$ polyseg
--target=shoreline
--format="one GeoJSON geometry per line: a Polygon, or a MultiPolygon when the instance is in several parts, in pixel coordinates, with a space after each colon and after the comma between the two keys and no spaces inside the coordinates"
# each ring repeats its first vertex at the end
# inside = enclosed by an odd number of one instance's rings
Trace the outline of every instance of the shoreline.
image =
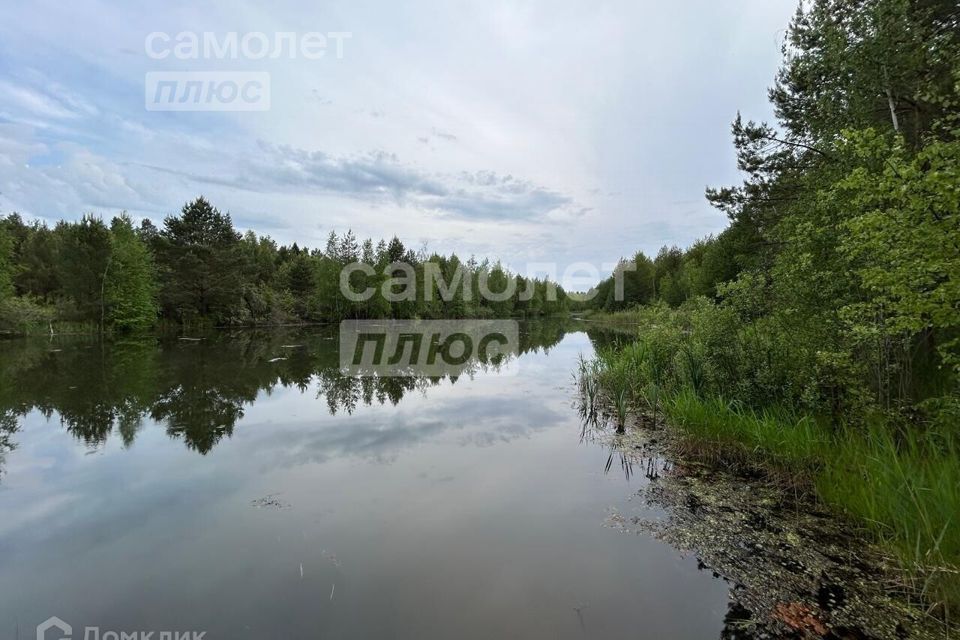
{"type": "Polygon", "coordinates": [[[793,493],[775,477],[722,468],[713,461],[701,460],[686,447],[684,434],[667,422],[652,425],[648,415],[631,413],[624,433],[618,433],[610,422],[585,427],[585,438],[605,443],[621,455],[621,465],[640,468],[649,482],[638,494],[644,504],[663,508],[668,515],[665,521],[651,520],[613,511],[604,526],[635,535],[648,535],[666,542],[683,553],[694,553],[704,567],[731,583],[731,602],[728,619],[737,621],[747,633],[764,634],[801,633],[821,637],[871,637],[880,640],[910,638],[939,638],[950,634],[943,622],[926,613],[901,580],[903,574],[883,549],[850,526],[850,522],[817,503],[812,493],[793,493]]]}

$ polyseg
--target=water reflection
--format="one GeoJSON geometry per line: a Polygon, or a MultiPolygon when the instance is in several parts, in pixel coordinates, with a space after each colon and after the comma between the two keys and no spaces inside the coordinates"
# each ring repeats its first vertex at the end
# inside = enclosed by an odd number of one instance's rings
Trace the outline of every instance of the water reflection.
{"type": "MultiPolygon", "coordinates": [[[[249,331],[212,333],[201,340],[169,339],[103,342],[80,338],[0,342],[0,457],[14,447],[20,418],[35,409],[49,419],[57,415],[67,431],[91,447],[101,446],[114,432],[128,448],[133,444],[146,417],[164,426],[169,437],[182,441],[187,448],[204,455],[233,433],[234,427],[261,393],[269,394],[277,388],[294,389],[324,400],[330,415],[351,414],[360,406],[398,404],[405,395],[445,384],[455,385],[461,377],[348,377],[340,374],[335,326],[299,331],[249,331]]],[[[561,321],[526,322],[516,352],[494,362],[473,362],[467,376],[508,366],[512,359],[531,351],[549,350],[563,338],[566,328],[561,321]]]]}
{"type": "Polygon", "coordinates": [[[19,427],[17,416],[12,410],[4,410],[0,412],[0,471],[2,471],[6,454],[14,448],[13,437],[19,427]]]}
{"type": "MultiPolygon", "coordinates": [[[[78,628],[90,625],[119,630],[197,629],[211,638],[416,637],[618,638],[636,636],[682,638],[715,637],[727,606],[726,587],[668,546],[649,538],[618,535],[600,526],[609,510],[632,511],[616,456],[603,475],[609,447],[576,445],[580,425],[570,404],[577,354],[591,350],[589,337],[556,323],[526,323],[518,351],[503,371],[451,379],[344,378],[339,373],[335,330],[222,334],[199,342],[172,340],[101,345],[92,341],[0,343],[0,398],[18,448],[7,460],[9,472],[0,488],[0,637],[9,637],[55,614],[78,628]]],[[[630,481],[635,488],[646,483],[644,466],[632,463],[630,481]]]]}

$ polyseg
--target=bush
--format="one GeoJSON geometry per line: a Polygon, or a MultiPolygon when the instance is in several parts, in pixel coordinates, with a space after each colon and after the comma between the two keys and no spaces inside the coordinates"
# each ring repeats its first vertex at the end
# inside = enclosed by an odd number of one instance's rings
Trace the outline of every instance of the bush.
{"type": "Polygon", "coordinates": [[[9,298],[0,302],[0,332],[20,335],[35,333],[52,332],[52,323],[57,314],[53,309],[32,298],[24,296],[9,298]]]}

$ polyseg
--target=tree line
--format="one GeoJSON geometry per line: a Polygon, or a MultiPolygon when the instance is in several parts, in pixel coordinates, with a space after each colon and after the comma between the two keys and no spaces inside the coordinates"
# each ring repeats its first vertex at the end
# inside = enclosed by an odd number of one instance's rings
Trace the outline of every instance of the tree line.
{"type": "Polygon", "coordinates": [[[331,232],[323,249],[280,245],[269,237],[236,230],[229,214],[221,212],[202,196],[184,205],[179,215],[168,216],[159,228],[146,218],[138,225],[125,213],[108,223],[89,214],[77,222],[61,221],[51,228],[40,222],[27,223],[16,212],[0,220],[0,331],[19,333],[53,328],[64,323],[112,331],[144,330],[161,324],[233,326],[335,321],[347,318],[442,318],[536,316],[560,313],[568,307],[564,289],[544,279],[531,279],[511,273],[500,264],[408,249],[396,236],[388,242],[359,241],[351,230],[341,235],[331,232]],[[347,265],[360,262],[370,265],[372,273],[353,272],[348,279],[352,291],[374,290],[375,294],[364,300],[352,300],[341,293],[341,273],[347,265]],[[484,296],[479,288],[482,282],[491,293],[508,295],[484,296]],[[405,295],[399,295],[406,277],[410,281],[405,295]]]}
{"type": "Polygon", "coordinates": [[[733,314],[726,348],[739,337],[750,336],[749,349],[763,353],[751,367],[790,372],[776,375],[753,371],[753,383],[744,383],[743,395],[790,402],[825,411],[850,415],[868,406],[910,414],[947,411],[960,418],[956,384],[960,367],[960,8],[954,0],[818,0],[798,8],[783,44],[784,61],[769,94],[776,116],[776,123],[748,122],[738,115],[731,129],[743,184],[707,190],[707,199],[730,218],[727,230],[684,249],[664,246],[653,260],[642,253],[621,261],[616,273],[593,289],[590,301],[578,304],[590,310],[613,312],[656,303],[676,308],[705,301],[717,309],[717,323],[733,314]],[[615,294],[617,276],[623,279],[623,299],[615,294]]]}
{"type": "Polygon", "coordinates": [[[732,226],[717,237],[711,236],[698,240],[685,250],[675,246],[663,246],[652,260],[641,250],[630,258],[621,258],[611,276],[603,280],[585,294],[571,295],[572,307],[578,310],[595,310],[615,312],[660,301],[675,308],[685,301],[699,296],[718,299],[718,286],[735,279],[743,266],[747,264],[749,238],[744,236],[742,228],[732,226]]]}

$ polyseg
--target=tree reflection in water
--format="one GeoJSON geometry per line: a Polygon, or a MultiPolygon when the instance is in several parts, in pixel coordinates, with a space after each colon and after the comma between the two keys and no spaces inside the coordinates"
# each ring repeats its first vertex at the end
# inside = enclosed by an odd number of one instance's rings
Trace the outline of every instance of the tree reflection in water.
{"type": "MultiPolygon", "coordinates": [[[[90,338],[62,337],[49,340],[13,340],[0,342],[0,458],[14,446],[20,419],[34,409],[49,419],[56,415],[68,431],[91,447],[102,445],[114,431],[127,447],[133,444],[147,417],[165,427],[169,437],[182,440],[188,448],[206,455],[225,437],[231,436],[236,424],[261,393],[269,393],[278,387],[295,389],[305,394],[315,390],[317,399],[323,398],[330,413],[353,413],[360,406],[396,404],[408,393],[458,381],[458,377],[349,377],[340,374],[336,328],[327,327],[303,330],[268,331],[252,330],[212,333],[197,341],[172,338],[102,341],[90,338]]],[[[468,374],[498,369],[522,353],[549,349],[561,340],[567,328],[559,321],[531,321],[522,324],[519,350],[499,362],[475,362],[468,374]]]]}

